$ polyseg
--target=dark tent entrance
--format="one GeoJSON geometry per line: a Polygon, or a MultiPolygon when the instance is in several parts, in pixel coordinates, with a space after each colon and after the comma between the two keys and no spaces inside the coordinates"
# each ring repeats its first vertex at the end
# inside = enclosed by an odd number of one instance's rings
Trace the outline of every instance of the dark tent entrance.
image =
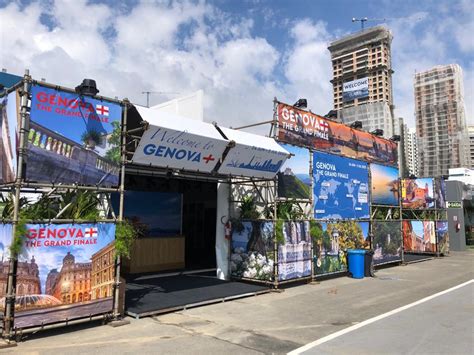
{"type": "Polygon", "coordinates": [[[217,205],[217,182],[191,180],[128,174],[126,178],[126,188],[124,206],[124,216],[140,228],[140,235],[132,249],[130,259],[123,262],[122,276],[126,279],[125,302],[125,313],[138,318],[144,316],[167,312],[267,292],[268,288],[256,285],[221,280],[216,277],[216,227],[217,205]]]}
{"type": "Polygon", "coordinates": [[[132,175],[127,175],[124,209],[124,216],[138,226],[140,236],[133,251],[133,255],[129,262],[125,262],[124,271],[128,274],[134,274],[190,270],[213,269],[216,265],[215,243],[216,231],[217,183],[159,177],[132,175]]]}

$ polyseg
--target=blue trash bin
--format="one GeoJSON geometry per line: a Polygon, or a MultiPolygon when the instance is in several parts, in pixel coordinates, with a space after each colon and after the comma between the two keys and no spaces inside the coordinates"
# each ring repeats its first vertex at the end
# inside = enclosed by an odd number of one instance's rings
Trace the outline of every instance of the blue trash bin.
{"type": "Polygon", "coordinates": [[[349,271],[353,278],[355,278],[359,279],[364,278],[364,274],[365,270],[364,271],[365,255],[366,251],[365,250],[357,249],[348,249],[347,251],[348,265],[349,271]]]}

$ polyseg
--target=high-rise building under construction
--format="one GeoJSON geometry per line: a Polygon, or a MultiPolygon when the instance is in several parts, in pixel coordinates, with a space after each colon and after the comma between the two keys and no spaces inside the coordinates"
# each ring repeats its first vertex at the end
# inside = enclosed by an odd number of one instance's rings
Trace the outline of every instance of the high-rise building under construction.
{"type": "Polygon", "coordinates": [[[347,125],[357,121],[362,122],[363,129],[367,131],[383,128],[384,136],[389,138],[394,134],[398,134],[398,130],[394,124],[392,84],[391,48],[392,36],[391,32],[383,26],[376,26],[339,39],[331,43],[328,48],[331,54],[333,70],[333,77],[331,81],[333,85],[334,108],[337,112],[338,118],[347,125]]]}
{"type": "Polygon", "coordinates": [[[468,151],[469,142],[467,125],[465,117],[463,80],[461,67],[455,63],[450,65],[437,66],[429,70],[415,74],[414,83],[416,126],[419,145],[419,170],[420,176],[435,176],[448,175],[448,168],[468,167],[470,162],[468,151]]]}

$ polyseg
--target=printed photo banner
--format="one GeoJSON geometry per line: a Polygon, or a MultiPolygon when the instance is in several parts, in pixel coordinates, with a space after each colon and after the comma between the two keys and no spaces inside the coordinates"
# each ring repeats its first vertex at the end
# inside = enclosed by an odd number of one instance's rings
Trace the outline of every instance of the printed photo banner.
{"type": "Polygon", "coordinates": [[[278,197],[297,199],[305,199],[310,200],[311,196],[311,185],[310,164],[310,153],[309,149],[286,144],[282,144],[280,145],[292,155],[283,165],[278,173],[278,197]]]}
{"type": "Polygon", "coordinates": [[[397,168],[393,167],[376,164],[370,164],[371,180],[371,196],[372,204],[376,205],[399,206],[400,187],[399,186],[399,171],[397,168]]]}
{"type": "Polygon", "coordinates": [[[275,256],[273,235],[274,227],[273,221],[243,221],[242,224],[233,224],[231,247],[231,258],[230,267],[232,277],[270,281],[274,281],[274,268],[275,256]]]}
{"type": "Polygon", "coordinates": [[[369,208],[369,183],[368,164],[362,161],[351,159],[329,154],[318,152],[313,152],[313,176],[314,186],[313,190],[314,206],[314,217],[317,219],[367,219],[370,217],[369,208]]]}
{"type": "Polygon", "coordinates": [[[435,196],[436,208],[439,209],[443,209],[447,208],[446,205],[446,181],[442,178],[435,178],[435,196]]]}
{"type": "Polygon", "coordinates": [[[290,222],[283,222],[282,230],[284,239],[284,243],[278,244],[278,278],[280,281],[300,278],[309,276],[311,275],[312,241],[310,235],[310,221],[292,221],[290,222]]]}
{"type": "Polygon", "coordinates": [[[401,225],[400,221],[372,221],[373,241],[372,247],[374,251],[373,261],[375,266],[388,263],[401,261],[402,245],[402,238],[401,225]]]}
{"type": "Polygon", "coordinates": [[[30,119],[30,130],[28,138],[28,156],[26,172],[26,180],[31,181],[49,183],[77,183],[83,185],[99,185],[107,187],[118,186],[120,154],[120,136],[122,112],[122,107],[118,103],[99,100],[91,97],[44,87],[37,85],[33,85],[30,119]]]}
{"type": "Polygon", "coordinates": [[[316,224],[311,228],[319,227],[322,233],[313,239],[314,263],[314,271],[315,275],[323,275],[347,271],[347,266],[346,253],[347,249],[367,249],[370,247],[369,230],[369,222],[345,221],[346,222],[324,223],[310,222],[316,224]]]}
{"type": "MultiPolygon", "coordinates": [[[[115,251],[114,247],[115,233],[115,223],[97,223],[95,224],[27,224],[23,250],[19,257],[18,263],[14,326],[18,329],[54,323],[111,312],[113,300],[113,287],[115,280],[115,251]]],[[[12,226],[4,223],[0,228],[0,238],[4,257],[3,262],[7,263],[9,252],[7,247],[11,238],[12,226]]],[[[2,289],[0,303],[4,306],[6,290],[2,289]]],[[[1,272],[7,269],[2,267],[1,272]]]]}
{"type": "Polygon", "coordinates": [[[408,252],[432,253],[436,253],[436,236],[435,221],[417,221],[413,220],[411,221],[403,221],[403,240],[404,250],[408,252]]]}
{"type": "Polygon", "coordinates": [[[437,221],[436,224],[436,239],[438,248],[438,252],[442,254],[448,254],[449,252],[449,240],[448,221],[437,221]]]}
{"type": "Polygon", "coordinates": [[[27,234],[25,240],[25,255],[18,261],[38,266],[38,276],[41,288],[38,293],[26,292],[24,298],[38,299],[15,312],[15,328],[21,328],[77,318],[86,317],[90,315],[111,312],[113,304],[113,285],[115,281],[115,223],[97,223],[93,224],[27,225],[27,234]]]}
{"type": "Polygon", "coordinates": [[[416,179],[401,179],[401,191],[402,207],[409,209],[430,209],[435,208],[435,202],[433,184],[433,178],[420,178],[416,179]]]}
{"type": "Polygon", "coordinates": [[[303,146],[314,149],[358,159],[390,165],[398,165],[398,150],[396,142],[379,137],[363,131],[353,129],[346,125],[329,120],[323,117],[307,111],[301,110],[289,105],[282,103],[278,103],[277,107],[278,127],[278,132],[277,137],[279,141],[299,146],[303,146]]]}
{"type": "Polygon", "coordinates": [[[17,170],[17,156],[19,138],[18,133],[19,135],[18,129],[20,120],[19,111],[20,100],[17,91],[13,91],[0,99],[0,157],[1,161],[0,184],[15,182],[17,170]]]}

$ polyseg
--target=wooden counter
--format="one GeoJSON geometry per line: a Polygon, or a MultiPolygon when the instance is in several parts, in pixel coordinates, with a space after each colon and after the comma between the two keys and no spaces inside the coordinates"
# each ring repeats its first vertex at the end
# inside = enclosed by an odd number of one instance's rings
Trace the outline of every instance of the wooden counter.
{"type": "Polygon", "coordinates": [[[129,260],[124,260],[124,271],[132,274],[139,273],[181,269],[185,267],[185,240],[184,236],[174,236],[170,237],[158,237],[142,238],[136,239],[132,248],[129,260]]]}

